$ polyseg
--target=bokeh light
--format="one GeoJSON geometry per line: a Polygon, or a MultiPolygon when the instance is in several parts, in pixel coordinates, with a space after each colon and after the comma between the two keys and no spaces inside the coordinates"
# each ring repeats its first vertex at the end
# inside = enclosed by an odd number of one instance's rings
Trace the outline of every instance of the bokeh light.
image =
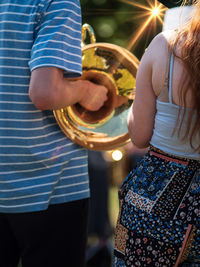
{"type": "Polygon", "coordinates": [[[112,153],[112,159],[115,161],[120,161],[122,159],[123,155],[123,153],[119,150],[114,150],[112,153]]]}
{"type": "Polygon", "coordinates": [[[98,30],[99,37],[100,36],[106,38],[107,38],[111,37],[114,33],[114,28],[112,24],[104,22],[105,23],[103,23],[100,25],[99,26],[97,30],[98,30]]]}

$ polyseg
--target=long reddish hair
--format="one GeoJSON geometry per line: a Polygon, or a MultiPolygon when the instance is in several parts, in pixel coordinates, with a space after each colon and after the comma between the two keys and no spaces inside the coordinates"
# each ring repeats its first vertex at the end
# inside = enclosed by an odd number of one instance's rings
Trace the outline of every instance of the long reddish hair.
{"type": "MultiPolygon", "coordinates": [[[[200,135],[200,0],[193,1],[194,10],[192,11],[191,18],[182,28],[177,31],[177,36],[172,44],[174,48],[176,45],[180,45],[181,49],[181,55],[180,57],[184,65],[186,73],[190,74],[185,76],[185,80],[182,80],[180,93],[179,95],[180,101],[184,107],[186,106],[186,97],[189,90],[191,90],[192,100],[193,106],[189,113],[189,118],[187,122],[187,128],[183,140],[185,140],[189,134],[190,144],[193,148],[193,139],[196,134],[200,135]],[[191,122],[192,118],[195,113],[197,114],[194,125],[191,128],[191,122]]],[[[198,145],[195,150],[200,152],[200,144],[196,144],[198,145]]],[[[178,131],[180,135],[181,125],[178,131]]],[[[183,118],[185,114],[185,108],[184,110],[183,118]]],[[[181,123],[182,126],[183,119],[181,123]]],[[[184,3],[188,1],[184,1],[184,3]]]]}

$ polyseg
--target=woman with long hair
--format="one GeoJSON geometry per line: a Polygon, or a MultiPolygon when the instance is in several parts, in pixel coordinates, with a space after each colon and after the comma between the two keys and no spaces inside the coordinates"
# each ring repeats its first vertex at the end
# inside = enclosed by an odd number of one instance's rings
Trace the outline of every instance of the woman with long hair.
{"type": "Polygon", "coordinates": [[[192,15],[180,29],[160,33],[153,40],[145,52],[141,60],[136,79],[136,96],[131,110],[128,117],[128,127],[132,142],[139,148],[149,147],[149,151],[134,170],[130,173],[123,183],[119,191],[120,211],[115,231],[114,266],[156,266],[160,267],[195,266],[200,266],[200,0],[193,1],[192,15]]]}

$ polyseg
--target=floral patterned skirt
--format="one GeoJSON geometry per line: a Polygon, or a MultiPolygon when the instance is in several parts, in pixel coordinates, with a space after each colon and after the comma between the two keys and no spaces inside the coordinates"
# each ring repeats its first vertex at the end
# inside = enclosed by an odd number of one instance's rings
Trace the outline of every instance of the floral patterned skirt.
{"type": "Polygon", "coordinates": [[[118,267],[130,266],[135,267],[139,266],[170,267],[184,266],[185,267],[200,267],[200,161],[190,160],[169,155],[153,147],[151,147],[136,169],[131,172],[127,177],[119,190],[120,210],[115,231],[115,240],[113,266],[118,267]]]}

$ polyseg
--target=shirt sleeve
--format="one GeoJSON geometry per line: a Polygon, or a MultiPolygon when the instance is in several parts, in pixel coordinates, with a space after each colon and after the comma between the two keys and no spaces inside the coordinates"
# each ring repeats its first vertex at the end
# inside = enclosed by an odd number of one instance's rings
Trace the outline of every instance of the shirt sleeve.
{"type": "Polygon", "coordinates": [[[79,0],[52,0],[44,13],[40,22],[31,53],[31,58],[29,64],[31,72],[32,71],[37,68],[42,67],[48,67],[50,66],[59,68],[64,70],[64,74],[70,77],[79,77],[82,73],[82,63],[81,56],[82,58],[81,45],[81,10],[79,0]]]}

